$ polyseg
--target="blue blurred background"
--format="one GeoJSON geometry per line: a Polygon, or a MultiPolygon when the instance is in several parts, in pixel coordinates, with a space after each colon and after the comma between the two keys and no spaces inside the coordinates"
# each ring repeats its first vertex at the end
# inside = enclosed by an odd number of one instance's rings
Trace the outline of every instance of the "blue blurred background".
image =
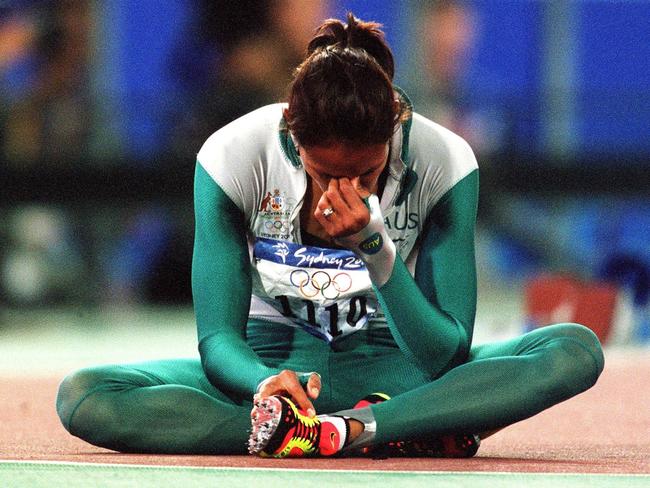
{"type": "Polygon", "coordinates": [[[608,281],[628,293],[636,313],[647,317],[650,255],[650,0],[552,0],[384,1],[336,0],[137,0],[0,0],[0,306],[14,308],[60,305],[191,304],[189,281],[193,233],[192,182],[195,156],[204,140],[219,127],[260,105],[279,101],[315,27],[325,18],[353,11],[359,18],[381,22],[396,56],[396,81],[414,100],[416,110],[467,138],[477,154],[483,175],[477,245],[481,289],[523,289],[527,280],[542,273],[564,273],[586,281],[608,281]]]}

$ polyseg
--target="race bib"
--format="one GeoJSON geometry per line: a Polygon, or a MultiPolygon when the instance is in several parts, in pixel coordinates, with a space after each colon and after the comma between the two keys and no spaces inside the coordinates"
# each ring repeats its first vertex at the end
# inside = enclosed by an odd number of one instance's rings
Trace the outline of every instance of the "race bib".
{"type": "Polygon", "coordinates": [[[254,293],[283,315],[313,334],[329,342],[363,328],[377,312],[377,302],[365,264],[351,251],[322,248],[266,238],[256,238],[253,255],[260,280],[254,293]]]}

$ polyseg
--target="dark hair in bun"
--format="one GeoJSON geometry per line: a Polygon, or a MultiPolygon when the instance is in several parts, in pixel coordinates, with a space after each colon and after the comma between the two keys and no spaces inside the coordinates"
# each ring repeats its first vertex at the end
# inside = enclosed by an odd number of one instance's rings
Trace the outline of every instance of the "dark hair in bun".
{"type": "Polygon", "coordinates": [[[347,17],[347,25],[336,19],[328,19],[317,29],[315,35],[308,45],[306,58],[297,69],[289,89],[287,119],[288,127],[302,146],[315,146],[341,142],[359,146],[387,142],[393,134],[400,115],[399,105],[395,101],[392,84],[394,73],[393,55],[385,40],[380,24],[361,21],[350,12],[347,17]]]}
{"type": "Polygon", "coordinates": [[[347,26],[337,19],[328,19],[318,28],[314,37],[310,42],[307,49],[308,55],[312,54],[316,49],[337,44],[340,48],[355,48],[364,50],[374,58],[391,80],[394,76],[394,61],[392,53],[385,39],[381,24],[373,22],[365,22],[355,18],[352,13],[348,13],[347,26]]]}

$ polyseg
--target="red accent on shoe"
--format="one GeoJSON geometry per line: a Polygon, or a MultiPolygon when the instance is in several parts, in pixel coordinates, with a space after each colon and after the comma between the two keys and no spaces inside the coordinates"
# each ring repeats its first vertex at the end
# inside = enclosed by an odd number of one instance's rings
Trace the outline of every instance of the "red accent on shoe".
{"type": "Polygon", "coordinates": [[[321,441],[319,444],[320,454],[324,456],[330,456],[337,453],[339,449],[340,434],[334,425],[329,422],[322,422],[321,425],[320,437],[321,441]]]}
{"type": "Polygon", "coordinates": [[[252,427],[248,445],[250,454],[258,454],[265,457],[299,457],[320,455],[325,456],[331,456],[338,452],[342,434],[333,423],[326,419],[322,420],[318,417],[310,418],[304,411],[299,409],[290,399],[278,396],[273,396],[256,401],[251,415],[252,427]]]}
{"type": "MultiPolygon", "coordinates": [[[[469,458],[475,455],[480,445],[480,439],[477,434],[450,434],[434,439],[415,441],[394,441],[380,446],[366,447],[359,450],[363,454],[382,458],[389,457],[428,457],[451,458],[469,458]]],[[[356,410],[391,399],[388,395],[381,393],[374,393],[365,397],[354,406],[356,410]]]]}

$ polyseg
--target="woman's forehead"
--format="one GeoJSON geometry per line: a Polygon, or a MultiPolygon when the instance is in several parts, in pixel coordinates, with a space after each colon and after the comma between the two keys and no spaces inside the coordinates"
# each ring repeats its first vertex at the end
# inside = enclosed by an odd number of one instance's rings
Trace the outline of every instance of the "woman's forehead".
{"type": "Polygon", "coordinates": [[[306,163],[323,169],[328,168],[334,169],[339,168],[344,169],[348,169],[352,166],[357,167],[373,167],[385,162],[388,151],[388,144],[375,144],[364,146],[352,146],[340,143],[323,146],[313,146],[300,148],[300,153],[302,158],[306,163]]]}

